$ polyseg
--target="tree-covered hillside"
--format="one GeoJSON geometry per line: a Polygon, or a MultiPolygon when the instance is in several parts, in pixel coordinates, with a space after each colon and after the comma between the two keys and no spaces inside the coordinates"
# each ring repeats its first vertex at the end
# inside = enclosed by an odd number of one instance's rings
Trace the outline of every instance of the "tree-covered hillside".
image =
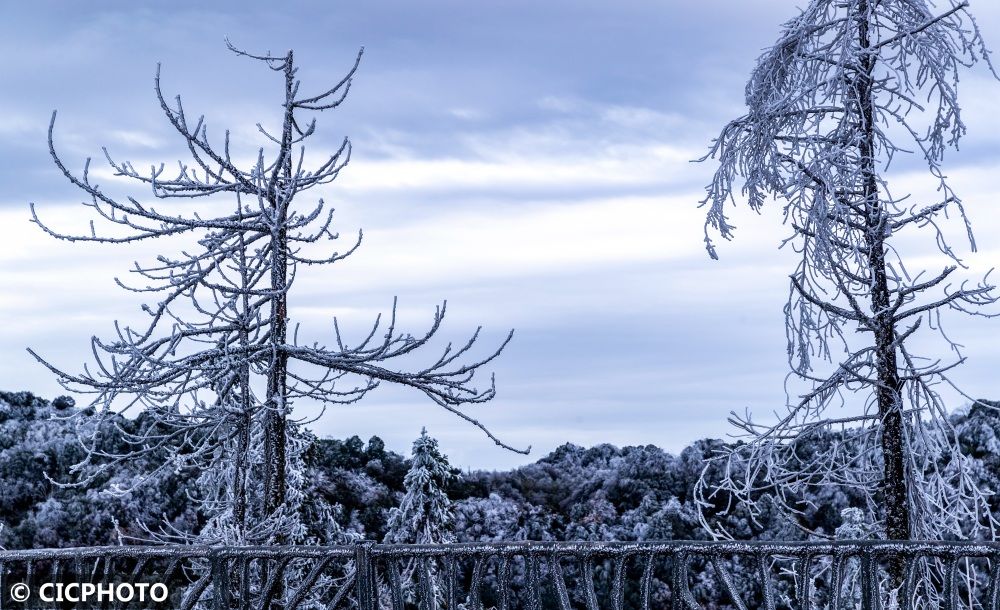
{"type": "MultiPolygon", "coordinates": [[[[697,539],[706,537],[692,493],[707,460],[722,441],[700,439],[676,456],[651,445],[619,448],[606,444],[588,448],[566,444],[534,463],[507,472],[473,471],[449,478],[447,493],[453,503],[455,541],[519,540],[618,540],[697,539]]],[[[166,523],[185,531],[195,529],[202,518],[188,498],[196,494],[195,473],[182,470],[162,474],[155,483],[121,495],[108,493],[113,486],[125,487],[146,465],[136,462],[116,474],[114,481],[99,479],[84,487],[60,487],[51,481],[75,481],[69,469],[83,457],[77,434],[90,434],[88,411],[77,409],[70,398],[45,400],[26,392],[0,394],[0,545],[8,549],[109,544],[118,543],[118,533],[143,538],[142,524],[158,529],[166,523]]],[[[312,538],[322,543],[362,538],[384,541],[391,511],[401,503],[410,459],[387,449],[377,436],[366,442],[356,436],[345,440],[319,440],[308,454],[307,514],[325,505],[331,508],[343,532],[314,532],[312,538]]],[[[1000,490],[1000,411],[976,405],[951,417],[962,447],[978,469],[975,475],[985,489],[1000,490]]],[[[716,497],[706,512],[707,519],[737,538],[794,539],[806,537],[804,530],[779,518],[777,512],[755,522],[726,497],[716,497]]],[[[859,500],[832,489],[821,498],[804,498],[799,526],[833,536],[843,524],[841,510],[858,505],[859,500]]],[[[143,425],[142,419],[118,422],[128,430],[143,425]]],[[[107,435],[106,450],[114,450],[118,435],[107,435]]],[[[864,529],[864,523],[851,523],[846,526],[864,529]]],[[[1000,502],[994,501],[993,510],[1000,513],[1000,502]]]]}

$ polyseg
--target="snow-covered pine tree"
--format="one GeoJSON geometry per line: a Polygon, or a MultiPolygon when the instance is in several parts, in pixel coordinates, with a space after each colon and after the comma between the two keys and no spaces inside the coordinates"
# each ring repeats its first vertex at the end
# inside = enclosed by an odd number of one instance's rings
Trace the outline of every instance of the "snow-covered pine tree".
{"type": "Polygon", "coordinates": [[[963,222],[972,250],[976,248],[969,221],[942,168],[944,154],[965,132],[957,91],[960,70],[981,60],[989,64],[988,52],[966,2],[945,1],[939,10],[932,0],[811,0],[783,29],[779,41],[760,57],[746,87],[747,114],[727,124],[708,154],[721,164],[707,190],[706,244],[713,259],[717,253],[707,232],[713,228],[728,240],[733,233],[724,208],[740,192],[758,212],[770,197],[780,200],[792,235],[786,240],[802,258],[791,277],[790,296],[785,310],[791,378],[803,382],[802,394],[791,384],[787,409],[773,422],[759,422],[734,413],[731,419],[744,443],[732,444],[720,459],[729,476],[714,485],[701,484],[698,496],[706,506],[712,494],[738,498],[751,507],[775,502],[795,523],[818,487],[838,486],[863,497],[878,535],[892,540],[995,537],[997,523],[961,449],[937,387],[949,383],[948,372],[964,360],[959,347],[941,329],[941,314],[947,310],[984,315],[980,307],[997,302],[992,283],[949,285],[962,261],[948,243],[942,220],[947,213],[963,222]],[[927,174],[920,201],[913,202],[889,187],[889,163],[901,165],[910,147],[927,174]],[[910,268],[913,240],[923,229],[926,243],[937,245],[946,263],[934,274],[910,268]],[[945,357],[926,357],[913,350],[938,340],[945,357]]]}
{"type": "MultiPolygon", "coordinates": [[[[447,486],[459,476],[439,449],[437,440],[427,434],[426,428],[422,428],[420,436],[414,441],[412,448],[411,465],[404,479],[405,492],[400,505],[390,511],[385,539],[388,544],[441,544],[453,541],[454,510],[447,494],[447,486]]],[[[422,561],[408,560],[398,575],[404,586],[411,584],[416,571],[418,587],[425,589],[418,594],[412,587],[405,587],[405,594],[411,602],[431,594],[440,603],[443,598],[437,577],[438,569],[433,560],[422,561]]],[[[383,589],[383,595],[391,592],[383,589]]]]}
{"type": "Polygon", "coordinates": [[[187,237],[174,256],[158,256],[155,263],[134,265],[136,284],[118,281],[123,288],[153,297],[143,308],[150,320],[139,329],[117,324],[112,341],[92,340],[96,363],[79,374],[68,373],[35,355],[70,391],[94,394],[92,403],[109,421],[132,408],[144,411],[147,424],[137,432],[123,433],[128,450],[112,453],[99,449],[93,439],[82,439],[89,452],[81,485],[138,458],[160,465],[141,479],[149,480],[162,470],[202,475],[202,507],[211,527],[203,533],[166,531],[162,534],[209,544],[268,544],[301,541],[297,490],[289,490],[290,481],[301,480],[300,457],[310,437],[300,428],[319,415],[321,409],[291,417],[293,406],[356,403],[383,382],[412,388],[500,442],[461,407],[488,401],[496,394],[493,379],[477,387],[475,374],[502,351],[510,336],[483,356],[473,356],[480,330],[458,346],[447,344],[425,364],[416,361],[439,333],[445,314],[444,304],[435,311],[428,329],[414,335],[397,329],[394,306],[387,322],[380,317],[356,342],[347,343],[334,319],[332,346],[302,341],[289,330],[289,296],[295,274],[307,265],[331,265],[351,254],[361,241],[335,252],[308,253],[338,238],[332,227],[332,210],[320,199],[304,204],[304,197],[334,181],[349,160],[351,148],[347,139],[330,155],[310,164],[304,145],[316,132],[316,113],[337,108],[346,97],[362,54],[339,82],[316,95],[302,94],[292,51],[282,55],[253,55],[229,45],[230,50],[279,74],[284,96],[275,134],[258,125],[264,145],[249,154],[233,150],[228,130],[210,140],[204,117],[192,121],[178,97],[170,102],[162,91],[158,68],[154,86],[161,109],[191,155],[171,177],[161,164],[144,173],[104,152],[119,185],[131,183],[150,189],[154,204],[107,191],[92,179],[89,158],[80,174],[71,171],[56,152],[54,137],[55,113],[49,128],[49,147],[58,170],[88,198],[85,204],[108,230],[102,233],[94,224],[83,234],[62,233],[42,221],[31,207],[35,223],[57,239],[116,244],[187,237]]]}
{"type": "Polygon", "coordinates": [[[447,494],[447,486],[459,476],[449,463],[447,457],[440,452],[437,440],[427,434],[426,427],[412,445],[411,465],[404,479],[405,493],[399,507],[390,510],[385,542],[392,544],[433,544],[446,543],[453,540],[452,527],[454,519],[452,504],[447,494]]]}

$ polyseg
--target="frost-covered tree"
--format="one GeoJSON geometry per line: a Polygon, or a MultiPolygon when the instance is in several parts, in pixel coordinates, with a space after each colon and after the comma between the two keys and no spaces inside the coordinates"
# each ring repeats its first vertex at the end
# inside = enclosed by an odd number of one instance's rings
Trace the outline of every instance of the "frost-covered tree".
{"type": "Polygon", "coordinates": [[[520,504],[512,500],[505,498],[494,492],[483,498],[468,498],[455,503],[455,531],[458,542],[498,542],[518,540],[539,539],[544,538],[530,536],[523,522],[530,512],[538,512],[537,507],[520,504]]]}
{"type": "MultiPolygon", "coordinates": [[[[511,336],[482,356],[473,355],[480,331],[462,344],[444,346],[424,364],[419,356],[437,336],[446,312],[442,304],[426,330],[414,335],[397,329],[394,304],[387,321],[379,317],[358,341],[348,342],[334,319],[331,345],[300,341],[290,325],[289,300],[295,276],[303,266],[336,264],[359,247],[361,235],[344,250],[315,252],[338,237],[332,228],[333,212],[320,198],[305,199],[332,182],[348,162],[351,148],[347,139],[330,155],[310,163],[304,145],[316,132],[315,114],[338,107],[346,97],[362,54],[339,83],[315,95],[301,93],[293,53],[254,55],[228,45],[231,50],[279,73],[283,97],[276,131],[257,124],[264,144],[256,151],[235,151],[228,130],[211,139],[204,118],[191,119],[178,97],[171,101],[162,93],[159,68],[154,91],[166,118],[190,154],[171,175],[162,164],[144,172],[104,151],[116,186],[129,183],[149,189],[153,203],[99,185],[90,171],[90,159],[77,174],[57,155],[54,137],[55,113],[49,128],[49,147],[58,170],[89,199],[84,203],[106,230],[101,233],[92,221],[88,233],[65,233],[42,221],[31,206],[34,222],[57,239],[115,244],[178,238],[177,253],[133,266],[134,282],[118,281],[123,288],[148,296],[148,321],[138,327],[116,324],[112,340],[92,339],[94,362],[78,374],[67,372],[32,353],[72,391],[93,393],[93,404],[110,422],[120,413],[142,410],[146,424],[136,432],[118,428],[128,443],[125,451],[107,452],[85,436],[88,458],[80,467],[82,484],[140,458],[159,465],[140,480],[148,480],[161,472],[190,472],[200,478],[202,510],[210,521],[198,541],[207,543],[258,544],[300,540],[301,463],[311,438],[302,426],[320,414],[303,408],[357,402],[383,382],[411,388],[497,439],[461,408],[491,400],[496,392],[491,378],[484,386],[476,384],[475,373],[499,354],[511,336]]],[[[191,532],[162,532],[186,538],[191,532]]]]}
{"type": "MultiPolygon", "coordinates": [[[[385,539],[388,544],[440,544],[454,541],[454,509],[447,493],[448,485],[457,479],[458,475],[451,467],[446,456],[440,452],[437,440],[429,436],[423,427],[420,436],[413,442],[410,467],[404,479],[405,492],[399,506],[390,511],[385,539]]],[[[406,598],[411,601],[434,598],[440,604],[444,595],[438,582],[437,567],[432,560],[418,561],[410,559],[406,563],[395,577],[400,578],[406,598]],[[414,574],[418,575],[419,596],[409,584],[413,579],[414,574]]],[[[382,592],[383,597],[389,594],[389,590],[383,587],[382,592]]]]}
{"type": "Polygon", "coordinates": [[[436,544],[450,542],[453,537],[452,530],[454,511],[447,493],[447,487],[458,476],[449,464],[447,457],[440,452],[437,439],[429,436],[424,428],[412,447],[411,465],[404,479],[405,493],[399,506],[390,511],[385,542],[393,544],[436,544]]]}
{"type": "Polygon", "coordinates": [[[752,505],[765,496],[795,518],[804,512],[818,487],[839,486],[863,497],[880,536],[890,539],[934,539],[995,534],[996,522],[958,444],[938,388],[948,382],[948,372],[964,360],[958,346],[941,329],[941,314],[948,310],[988,316],[980,307],[997,301],[992,283],[951,283],[962,261],[946,240],[947,226],[938,223],[948,214],[962,222],[973,252],[976,245],[961,202],[941,168],[945,152],[966,132],[958,99],[959,72],[980,60],[989,64],[988,53],[966,2],[919,0],[811,0],[783,29],[779,41],[760,57],[746,87],[747,114],[726,125],[709,153],[720,165],[707,191],[706,243],[711,257],[717,257],[709,230],[729,239],[733,233],[724,206],[742,196],[758,212],[771,197],[783,202],[784,222],[793,232],[786,241],[801,258],[793,274],[785,313],[791,371],[788,407],[769,423],[734,414],[731,419],[744,443],[729,446],[720,460],[731,463],[723,482],[700,488],[702,502],[713,494],[731,495],[752,505]],[[912,200],[889,187],[889,163],[904,164],[910,151],[926,170],[932,199],[912,200]],[[947,261],[938,273],[911,268],[915,251],[903,248],[923,232],[947,261]],[[941,339],[943,354],[927,356],[913,350],[941,339]],[[797,380],[807,387],[799,396],[797,380]]]}

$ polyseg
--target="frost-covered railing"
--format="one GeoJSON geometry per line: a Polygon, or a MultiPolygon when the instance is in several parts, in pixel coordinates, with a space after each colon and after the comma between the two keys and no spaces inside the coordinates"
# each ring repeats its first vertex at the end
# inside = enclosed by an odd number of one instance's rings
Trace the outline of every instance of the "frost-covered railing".
{"type": "Polygon", "coordinates": [[[346,610],[502,610],[525,609],[592,610],[658,609],[693,610],[720,608],[777,610],[926,608],[1000,610],[1000,544],[892,542],[787,543],[676,542],[641,543],[549,543],[527,542],[414,546],[365,543],[333,547],[133,547],[0,551],[0,572],[3,607],[40,608],[200,608],[220,610],[239,608],[281,609],[342,608],[346,610]],[[160,583],[159,594],[169,593],[162,602],[149,601],[149,586],[160,583]],[[74,606],[70,597],[89,590],[91,598],[74,606]],[[28,591],[29,600],[18,604],[12,596],[28,591]],[[139,590],[148,595],[143,603],[138,601],[139,590]],[[64,595],[62,602],[53,600],[58,591],[64,595]],[[132,601],[123,600],[131,590],[132,601]]]}

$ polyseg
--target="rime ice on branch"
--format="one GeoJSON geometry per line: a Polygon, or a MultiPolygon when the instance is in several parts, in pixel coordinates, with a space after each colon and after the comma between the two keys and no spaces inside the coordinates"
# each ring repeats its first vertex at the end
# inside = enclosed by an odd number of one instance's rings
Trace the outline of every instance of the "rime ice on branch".
{"type": "Polygon", "coordinates": [[[776,423],[759,423],[735,413],[731,420],[745,444],[733,445],[723,457],[730,476],[718,487],[700,489],[702,502],[719,493],[755,505],[764,496],[771,498],[792,517],[805,509],[810,487],[839,486],[863,497],[883,536],[893,539],[994,536],[997,525],[990,513],[985,490],[976,487],[937,389],[965,358],[940,327],[940,314],[945,310],[992,316],[979,307],[997,302],[993,284],[986,279],[977,285],[949,283],[961,262],[938,223],[948,212],[962,221],[972,249],[976,246],[961,202],[942,171],[943,154],[965,134],[957,92],[959,72],[981,60],[989,65],[988,52],[966,2],[936,6],[928,0],[812,0],[798,16],[785,24],[779,41],[761,56],[746,87],[747,114],[726,125],[708,155],[719,160],[719,167],[707,191],[706,245],[713,259],[717,253],[708,233],[712,229],[728,240],[733,234],[724,209],[738,188],[751,208],[759,211],[770,196],[783,201],[784,220],[794,233],[786,240],[802,257],[792,276],[786,312],[790,381],[805,381],[808,391],[788,401],[787,410],[775,415],[776,423]],[[915,202],[892,192],[886,177],[895,155],[913,151],[925,164],[938,193],[936,200],[915,202]],[[935,274],[910,269],[897,249],[899,235],[927,231],[948,262],[935,274]],[[922,357],[910,349],[916,339],[926,334],[942,338],[951,360],[922,357]]]}
{"type": "Polygon", "coordinates": [[[90,199],[85,204],[100,221],[119,230],[102,235],[92,223],[88,234],[65,234],[49,227],[32,211],[34,222],[53,237],[74,241],[125,243],[189,234],[197,238],[197,247],[134,266],[140,285],[118,282],[123,288],[152,297],[143,309],[151,318],[143,329],[117,325],[112,340],[92,339],[94,363],[79,374],[68,373],[31,352],[72,391],[94,393],[93,402],[109,420],[130,407],[143,411],[146,423],[138,434],[125,434],[128,450],[113,454],[97,451],[90,441],[88,461],[78,466],[85,482],[127,460],[143,457],[160,460],[158,470],[189,468],[202,473],[204,504],[217,542],[252,544],[290,540],[292,524],[283,521],[294,508],[289,486],[307,440],[298,421],[289,419],[294,402],[307,398],[324,404],[356,402],[383,382],[407,386],[484,431],[494,442],[511,450],[461,407],[487,402],[496,395],[492,377],[484,388],[475,384],[474,375],[505,348],[512,334],[484,355],[474,356],[479,329],[464,344],[446,346],[423,366],[405,369],[399,362],[421,352],[438,333],[445,315],[445,305],[438,307],[427,330],[415,335],[397,329],[395,301],[387,321],[378,317],[361,341],[348,344],[334,319],[333,347],[301,343],[288,330],[288,297],[299,265],[330,265],[353,253],[362,239],[319,258],[306,257],[302,248],[338,239],[332,229],[333,211],[320,199],[303,207],[301,194],[332,182],[350,159],[351,146],[346,138],[335,153],[313,165],[307,163],[304,144],[316,131],[316,120],[306,115],[336,108],[344,101],[361,58],[360,52],[347,75],[331,88],[317,95],[301,95],[292,51],[283,56],[251,54],[228,45],[234,53],[262,63],[282,77],[284,94],[280,134],[257,127],[268,142],[248,167],[241,166],[231,148],[229,131],[211,142],[203,116],[192,121],[177,96],[172,103],[163,95],[158,67],[154,89],[167,120],[185,142],[191,158],[172,175],[161,165],[145,173],[103,151],[114,175],[147,186],[158,203],[144,203],[133,197],[113,197],[91,179],[89,158],[80,174],[72,172],[56,152],[53,135],[55,113],[49,128],[49,148],[59,170],[90,199]],[[171,200],[204,200],[196,214],[171,211],[171,200]]]}

